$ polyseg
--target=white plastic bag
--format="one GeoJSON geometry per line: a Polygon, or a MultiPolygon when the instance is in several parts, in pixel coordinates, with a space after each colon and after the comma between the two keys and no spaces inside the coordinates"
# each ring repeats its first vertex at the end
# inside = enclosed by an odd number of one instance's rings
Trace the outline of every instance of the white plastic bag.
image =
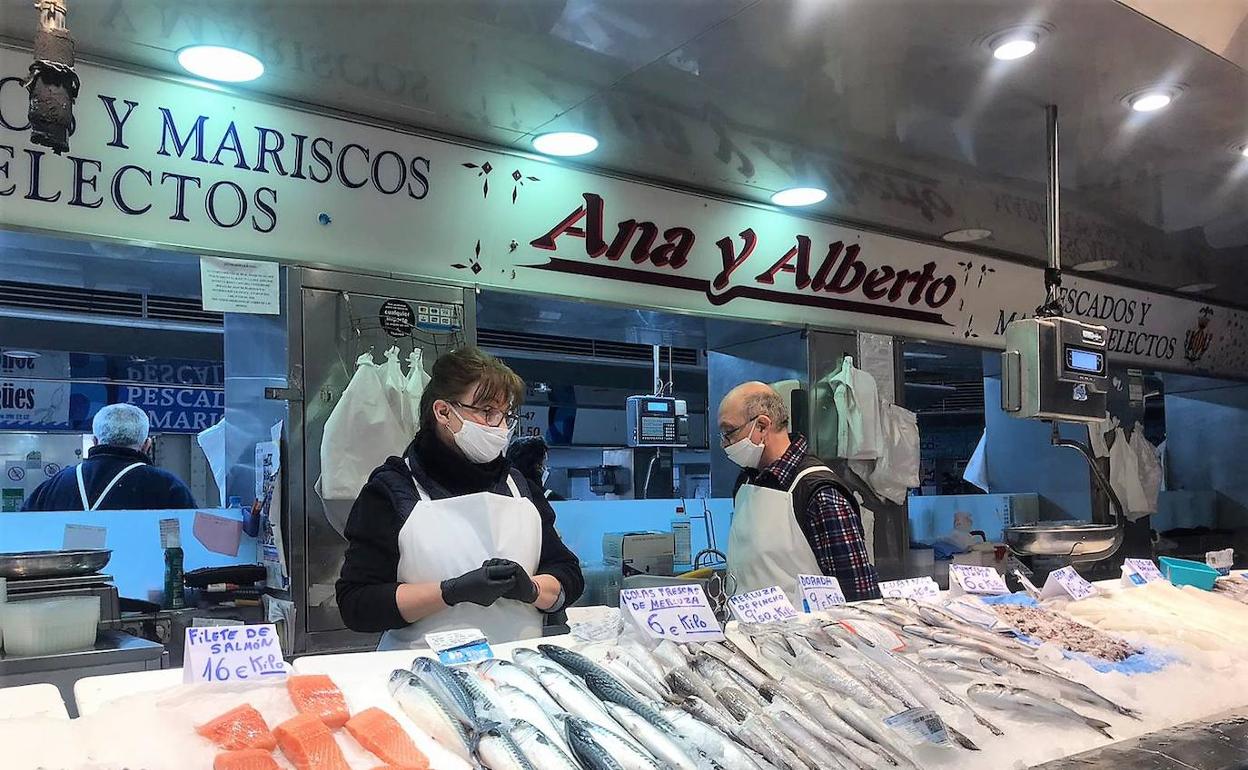
{"type": "Polygon", "coordinates": [[[1156,449],[1143,435],[1142,427],[1137,423],[1132,433],[1130,444],[1132,450],[1136,455],[1140,481],[1143,494],[1142,505],[1142,511],[1149,514],[1156,513],[1158,497],[1162,482],[1162,465],[1156,449]]]}
{"type": "Polygon", "coordinates": [[[321,476],[316,485],[323,500],[354,500],[375,468],[382,464],[388,456],[400,454],[412,438],[392,408],[382,376],[382,370],[373,360],[370,352],[357,359],[357,370],[326,422],[320,449],[321,476]]]}
{"type": "Polygon", "coordinates": [[[421,349],[417,346],[408,357],[408,372],[405,384],[405,395],[401,417],[412,436],[417,432],[419,427],[420,411],[420,403],[424,390],[431,378],[424,370],[421,349]]]}
{"type": "Polygon", "coordinates": [[[990,493],[986,453],[986,429],[981,435],[980,439],[963,473],[963,479],[969,483],[981,489],[986,493],[990,493]]]}
{"type": "MultiPolygon", "coordinates": [[[[1118,427],[1114,432],[1114,443],[1109,449],[1110,473],[1110,483],[1123,508],[1123,512],[1129,521],[1135,521],[1150,513],[1140,474],[1139,458],[1122,429],[1118,427]]],[[[1155,496],[1152,503],[1155,507],[1155,496]]]]}
{"type": "Polygon", "coordinates": [[[868,479],[871,488],[881,497],[898,505],[905,504],[908,489],[919,486],[920,448],[916,414],[894,404],[884,403],[880,408],[882,433],[882,450],[868,479]]]}

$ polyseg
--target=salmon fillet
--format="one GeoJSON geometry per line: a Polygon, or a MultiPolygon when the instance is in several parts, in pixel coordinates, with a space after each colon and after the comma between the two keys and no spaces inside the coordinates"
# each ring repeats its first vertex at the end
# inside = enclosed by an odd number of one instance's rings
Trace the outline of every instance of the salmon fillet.
{"type": "Polygon", "coordinates": [[[214,759],[213,770],[281,770],[268,750],[260,749],[244,749],[235,751],[229,751],[218,754],[214,759]]]}
{"type": "Polygon", "coordinates": [[[299,770],[351,770],[329,727],[318,717],[309,713],[302,713],[273,728],[274,735],[284,755],[299,770]]]}
{"type": "Polygon", "coordinates": [[[388,713],[376,707],[359,712],[346,723],[345,728],[362,746],[390,765],[415,770],[424,770],[429,767],[428,760],[399,723],[388,713]]]}
{"type": "Polygon", "coordinates": [[[218,746],[227,750],[237,750],[251,748],[270,750],[276,748],[277,743],[260,713],[252,706],[245,704],[228,711],[206,723],[196,727],[197,733],[211,740],[218,746]]]}
{"type": "Polygon", "coordinates": [[[311,714],[319,718],[332,729],[338,729],[346,723],[350,716],[341,691],[327,675],[291,675],[286,680],[288,692],[297,710],[301,713],[311,714]]]}

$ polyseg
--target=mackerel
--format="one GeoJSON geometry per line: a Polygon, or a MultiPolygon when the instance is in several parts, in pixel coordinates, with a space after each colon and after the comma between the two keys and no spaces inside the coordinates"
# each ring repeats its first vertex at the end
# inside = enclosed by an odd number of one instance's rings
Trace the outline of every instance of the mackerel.
{"type": "Polygon", "coordinates": [[[430,690],[426,684],[409,670],[395,670],[390,676],[388,688],[394,700],[414,724],[451,752],[468,761],[472,761],[472,737],[464,723],[457,717],[449,712],[441,699],[430,690]]]}
{"type": "Polygon", "coordinates": [[[672,727],[661,715],[657,707],[646,702],[605,672],[591,672],[585,676],[585,682],[592,694],[605,704],[615,703],[623,706],[638,714],[654,725],[666,731],[672,731],[672,727]]]}
{"type": "Polygon", "coordinates": [[[476,730],[478,723],[478,719],[472,698],[450,669],[439,661],[426,657],[416,657],[411,666],[411,670],[444,704],[449,712],[462,722],[469,730],[476,730]]]}
{"type": "Polygon", "coordinates": [[[669,706],[661,712],[677,729],[686,740],[723,766],[727,770],[776,770],[772,764],[740,744],[727,733],[709,724],[699,720],[689,713],[669,706]]]}
{"type": "Polygon", "coordinates": [[[542,730],[523,720],[517,719],[512,721],[511,734],[517,744],[538,770],[580,770],[580,766],[570,753],[548,737],[542,730]]]}
{"type": "Polygon", "coordinates": [[[547,712],[558,711],[557,703],[550,696],[531,672],[512,662],[504,659],[494,658],[475,664],[474,668],[480,675],[497,686],[505,684],[519,688],[535,700],[547,712]]]}
{"type": "Polygon", "coordinates": [[[660,765],[643,749],[625,739],[617,733],[589,721],[570,716],[566,721],[569,741],[578,757],[584,760],[587,756],[597,762],[599,751],[608,756],[623,770],[661,770],[660,765]]]}
{"type": "Polygon", "coordinates": [[[698,765],[692,756],[682,747],[677,730],[667,719],[655,713],[662,725],[656,723],[627,707],[616,702],[608,702],[605,707],[623,728],[658,760],[661,765],[672,770],[698,770],[698,765]]]}
{"type": "Polygon", "coordinates": [[[562,731],[557,727],[548,712],[543,709],[539,703],[526,693],[518,688],[505,684],[498,688],[494,701],[508,718],[523,720],[540,731],[559,748],[570,755],[571,750],[562,731]]]}
{"type": "Polygon", "coordinates": [[[537,767],[529,760],[520,747],[511,736],[509,729],[495,722],[483,731],[477,747],[477,755],[489,770],[546,770],[537,767]]]}

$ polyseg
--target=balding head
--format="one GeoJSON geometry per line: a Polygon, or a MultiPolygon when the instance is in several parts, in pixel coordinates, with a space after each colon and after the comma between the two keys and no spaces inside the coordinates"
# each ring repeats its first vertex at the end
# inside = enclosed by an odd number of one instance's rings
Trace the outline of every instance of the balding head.
{"type": "Polygon", "coordinates": [[[767,416],[765,431],[769,433],[787,433],[789,422],[788,410],[782,397],[770,386],[762,382],[752,381],[734,387],[721,401],[718,418],[721,434],[728,434],[733,431],[738,431],[725,437],[728,443],[740,439],[740,428],[761,416],[767,416]]]}

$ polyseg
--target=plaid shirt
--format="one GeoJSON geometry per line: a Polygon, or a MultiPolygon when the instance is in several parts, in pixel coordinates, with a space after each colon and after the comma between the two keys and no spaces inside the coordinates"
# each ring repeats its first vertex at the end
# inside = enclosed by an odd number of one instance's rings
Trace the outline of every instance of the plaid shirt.
{"type": "MultiPolygon", "coordinates": [[[[841,492],[831,486],[823,486],[811,497],[805,512],[795,512],[823,574],[837,577],[847,601],[880,598],[876,568],[869,562],[861,520],[850,503],[841,492]]],[[[787,490],[797,475],[799,466],[808,453],[808,445],[805,437],[797,436],[783,456],[770,465],[760,470],[754,480],[756,484],[787,490]]]]}

